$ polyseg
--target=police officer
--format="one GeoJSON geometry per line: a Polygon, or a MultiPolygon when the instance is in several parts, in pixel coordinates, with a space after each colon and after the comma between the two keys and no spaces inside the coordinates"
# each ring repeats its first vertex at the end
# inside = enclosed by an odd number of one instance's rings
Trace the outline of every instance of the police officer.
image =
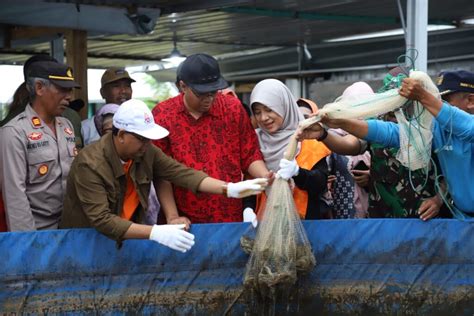
{"type": "Polygon", "coordinates": [[[29,68],[27,75],[27,88],[30,95],[30,101],[25,110],[0,129],[0,174],[8,228],[12,231],[25,231],[57,228],[62,209],[64,193],[66,188],[66,181],[72,161],[77,153],[75,145],[75,137],[72,124],[66,119],[60,116],[69,103],[72,95],[72,88],[80,87],[74,80],[71,68],[54,61],[43,61],[33,63],[29,68]]]}

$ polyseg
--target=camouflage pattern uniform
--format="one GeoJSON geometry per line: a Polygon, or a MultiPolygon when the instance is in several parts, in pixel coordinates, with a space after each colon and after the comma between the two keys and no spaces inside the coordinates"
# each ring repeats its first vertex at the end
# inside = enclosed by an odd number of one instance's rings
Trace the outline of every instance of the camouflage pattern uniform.
{"type": "MultiPolygon", "coordinates": [[[[410,170],[402,165],[396,158],[398,148],[387,148],[378,144],[370,144],[368,148],[371,154],[371,163],[369,193],[369,205],[368,212],[370,218],[419,218],[418,210],[423,200],[423,199],[432,197],[436,194],[435,187],[435,176],[433,166],[429,171],[427,180],[423,170],[416,170],[411,172],[411,184],[410,181],[410,170]],[[413,190],[412,183],[413,185],[416,190],[413,190]]],[[[383,81],[383,86],[378,92],[383,92],[391,89],[395,89],[401,86],[403,79],[407,77],[408,70],[401,67],[397,67],[389,72],[385,77],[383,81]]],[[[378,119],[394,121],[394,117],[393,113],[388,113],[378,119]]]]}
{"type": "Polygon", "coordinates": [[[417,211],[424,198],[429,198],[435,195],[435,179],[434,168],[431,168],[427,180],[423,170],[416,170],[411,172],[411,181],[416,191],[414,191],[410,182],[410,173],[409,169],[403,166],[396,158],[398,148],[386,148],[377,144],[370,144],[369,147],[371,154],[371,184],[369,187],[369,217],[374,218],[395,218],[418,217],[417,211]]]}

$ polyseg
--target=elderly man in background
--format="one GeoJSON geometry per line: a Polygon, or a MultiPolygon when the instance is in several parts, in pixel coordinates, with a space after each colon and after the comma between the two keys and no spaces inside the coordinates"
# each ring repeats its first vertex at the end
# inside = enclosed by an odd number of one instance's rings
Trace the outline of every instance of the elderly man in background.
{"type": "Polygon", "coordinates": [[[60,116],[71,100],[72,88],[80,87],[74,80],[71,68],[54,61],[38,61],[29,66],[26,85],[29,93],[31,102],[27,105],[25,110],[9,121],[0,131],[0,173],[2,186],[3,200],[5,205],[7,224],[10,231],[26,231],[57,228],[62,209],[67,176],[72,162],[77,152],[73,127],[68,120],[60,116]]]}
{"type": "MultiPolygon", "coordinates": [[[[135,81],[124,68],[112,67],[105,71],[101,79],[101,87],[100,92],[106,104],[112,103],[115,104],[120,105],[124,102],[132,98],[132,90],[131,83],[135,81]]],[[[94,116],[90,118],[82,121],[82,132],[84,139],[84,144],[87,145],[100,139],[100,136],[94,124],[94,116]]]]}

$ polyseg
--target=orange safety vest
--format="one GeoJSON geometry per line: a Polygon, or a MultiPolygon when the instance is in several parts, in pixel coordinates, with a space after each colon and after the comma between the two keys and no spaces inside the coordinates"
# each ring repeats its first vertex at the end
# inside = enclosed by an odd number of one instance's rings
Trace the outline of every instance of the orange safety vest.
{"type": "MultiPolygon", "coordinates": [[[[316,163],[328,156],[331,152],[323,143],[315,140],[304,140],[302,143],[300,153],[295,157],[299,167],[304,169],[311,170],[316,163]]],[[[293,194],[294,201],[298,212],[301,218],[304,219],[307,211],[308,199],[308,192],[295,187],[293,194]]],[[[265,192],[257,196],[256,212],[260,221],[262,217],[266,202],[266,197],[265,192]]]]}

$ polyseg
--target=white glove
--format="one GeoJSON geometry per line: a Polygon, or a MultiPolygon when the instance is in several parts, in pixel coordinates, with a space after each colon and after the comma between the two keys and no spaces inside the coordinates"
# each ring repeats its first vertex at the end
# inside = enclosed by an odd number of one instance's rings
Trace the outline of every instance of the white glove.
{"type": "Polygon", "coordinates": [[[184,229],[186,225],[182,224],[173,225],[172,223],[167,225],[154,225],[150,234],[149,239],[159,243],[166,246],[170,248],[184,253],[191,248],[194,244],[194,235],[185,231],[184,229]]]}
{"type": "Polygon", "coordinates": [[[268,178],[255,178],[257,179],[248,180],[235,183],[227,183],[227,197],[237,198],[241,198],[249,196],[258,194],[264,190],[268,184],[268,178]]]}
{"type": "Polygon", "coordinates": [[[291,161],[288,160],[284,158],[280,160],[279,166],[280,168],[277,173],[282,179],[287,180],[288,180],[294,176],[298,175],[299,171],[299,167],[295,159],[291,161]]]}
{"type": "Polygon", "coordinates": [[[243,214],[243,222],[250,222],[254,228],[256,228],[258,224],[257,217],[252,208],[248,207],[244,209],[243,214]]]}

